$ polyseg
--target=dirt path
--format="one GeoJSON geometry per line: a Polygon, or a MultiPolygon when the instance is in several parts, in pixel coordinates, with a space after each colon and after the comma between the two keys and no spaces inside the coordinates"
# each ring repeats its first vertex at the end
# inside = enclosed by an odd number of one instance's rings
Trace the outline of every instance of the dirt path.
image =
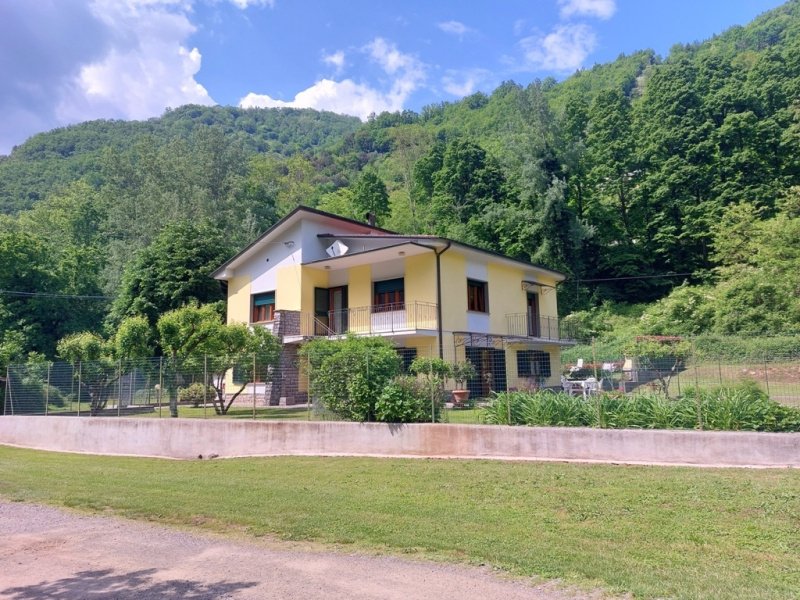
{"type": "Polygon", "coordinates": [[[231,540],[211,535],[190,533],[160,526],[108,517],[86,516],[53,508],[26,504],[0,502],[0,598],[18,600],[53,598],[64,600],[107,598],[131,600],[164,599],[261,599],[437,599],[481,600],[489,598],[559,600],[602,597],[598,595],[579,595],[558,589],[553,584],[537,585],[498,577],[487,569],[409,561],[397,558],[296,549],[285,543],[231,540]]]}

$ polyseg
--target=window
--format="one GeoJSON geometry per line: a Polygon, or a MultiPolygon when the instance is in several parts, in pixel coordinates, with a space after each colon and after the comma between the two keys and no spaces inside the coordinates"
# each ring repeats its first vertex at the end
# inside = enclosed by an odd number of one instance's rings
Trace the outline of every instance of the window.
{"type": "Polygon", "coordinates": [[[521,350],[517,352],[517,373],[518,377],[533,377],[541,379],[545,379],[551,377],[550,354],[544,351],[530,350],[521,350]]]}
{"type": "Polygon", "coordinates": [[[469,279],[467,281],[468,303],[468,310],[478,312],[488,312],[487,308],[488,304],[487,299],[487,284],[488,283],[469,279]]]}
{"type": "Polygon", "coordinates": [[[400,310],[404,309],[404,278],[402,278],[374,282],[373,306],[372,312],[384,312],[400,310]]]}
{"type": "Polygon", "coordinates": [[[396,350],[401,359],[401,372],[405,374],[409,373],[410,366],[413,361],[417,355],[417,348],[398,347],[396,350]]]}
{"type": "Polygon", "coordinates": [[[272,321],[274,319],[275,307],[275,291],[252,295],[252,317],[251,322],[257,323],[258,322],[272,321]]]}

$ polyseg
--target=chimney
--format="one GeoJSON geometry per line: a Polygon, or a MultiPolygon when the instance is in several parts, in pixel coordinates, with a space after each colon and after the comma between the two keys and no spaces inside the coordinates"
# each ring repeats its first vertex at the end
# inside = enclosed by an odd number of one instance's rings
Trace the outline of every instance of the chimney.
{"type": "Polygon", "coordinates": [[[368,223],[371,227],[375,227],[376,225],[376,217],[375,213],[370,211],[366,213],[365,218],[366,218],[368,223]]]}

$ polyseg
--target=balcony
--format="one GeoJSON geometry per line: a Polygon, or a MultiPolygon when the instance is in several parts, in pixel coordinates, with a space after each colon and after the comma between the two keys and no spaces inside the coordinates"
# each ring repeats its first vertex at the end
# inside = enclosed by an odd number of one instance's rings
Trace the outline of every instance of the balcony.
{"type": "Polygon", "coordinates": [[[330,337],[351,333],[357,335],[381,335],[406,334],[421,330],[436,331],[438,322],[437,317],[437,305],[433,303],[417,302],[358,307],[329,311],[323,314],[302,313],[296,325],[285,330],[284,335],[308,337],[330,337]]]}
{"type": "Polygon", "coordinates": [[[575,342],[574,328],[567,326],[556,317],[539,316],[528,313],[506,314],[507,334],[511,336],[563,342],[575,342]]]}

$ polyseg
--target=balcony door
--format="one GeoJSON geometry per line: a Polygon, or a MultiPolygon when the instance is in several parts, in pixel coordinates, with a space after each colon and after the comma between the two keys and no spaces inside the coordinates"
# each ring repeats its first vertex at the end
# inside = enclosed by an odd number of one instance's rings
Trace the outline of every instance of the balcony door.
{"type": "Polygon", "coordinates": [[[536,293],[529,293],[527,295],[527,319],[528,329],[527,334],[531,337],[540,337],[541,333],[539,305],[539,295],[536,293]]]}
{"type": "Polygon", "coordinates": [[[315,330],[316,335],[340,334],[346,332],[348,328],[348,294],[347,286],[339,286],[331,288],[315,288],[315,303],[314,310],[316,323],[315,330]]]}

